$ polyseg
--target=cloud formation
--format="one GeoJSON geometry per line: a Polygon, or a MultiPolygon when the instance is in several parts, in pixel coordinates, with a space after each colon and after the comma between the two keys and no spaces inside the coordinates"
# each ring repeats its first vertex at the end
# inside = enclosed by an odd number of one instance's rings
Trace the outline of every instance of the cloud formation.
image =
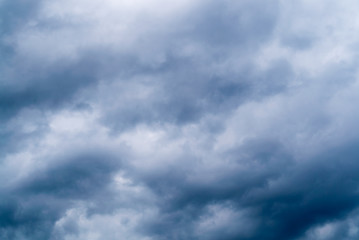
{"type": "Polygon", "coordinates": [[[5,240],[16,239],[63,240],[114,239],[159,240],[165,239],[278,240],[332,240],[336,239],[353,240],[359,238],[358,147],[359,132],[356,127],[359,117],[356,103],[359,88],[357,65],[357,7],[354,1],[301,1],[289,2],[277,0],[214,1],[210,0],[186,1],[142,0],[131,1],[67,0],[39,1],[1,0],[0,5],[0,148],[0,238],[5,240]]]}

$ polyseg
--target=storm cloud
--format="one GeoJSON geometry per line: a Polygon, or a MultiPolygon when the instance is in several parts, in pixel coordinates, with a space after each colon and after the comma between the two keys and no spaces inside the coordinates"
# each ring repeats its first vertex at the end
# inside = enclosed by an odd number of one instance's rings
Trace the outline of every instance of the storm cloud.
{"type": "Polygon", "coordinates": [[[353,240],[359,238],[359,132],[357,125],[359,113],[355,103],[359,100],[357,14],[359,7],[355,1],[303,1],[258,0],[224,1],[204,0],[192,1],[134,0],[130,1],[68,0],[37,1],[0,0],[0,240],[86,240],[104,239],[163,240],[167,239],[222,240],[353,240]]]}

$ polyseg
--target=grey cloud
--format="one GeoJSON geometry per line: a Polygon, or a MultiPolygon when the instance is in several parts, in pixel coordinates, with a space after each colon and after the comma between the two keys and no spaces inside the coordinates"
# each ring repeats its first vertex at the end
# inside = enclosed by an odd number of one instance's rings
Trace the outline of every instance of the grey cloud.
{"type": "MultiPolygon", "coordinates": [[[[357,39],[350,34],[348,28],[333,25],[335,35],[312,14],[308,14],[316,24],[317,31],[304,31],[307,26],[292,11],[296,4],[276,1],[242,1],[238,3],[207,1],[173,3],[169,5],[157,0],[149,7],[145,1],[134,4],[124,1],[73,1],[30,1],[1,1],[1,37],[0,122],[0,167],[4,184],[0,188],[0,239],[81,240],[93,236],[110,239],[206,239],[278,240],[291,239],[354,239],[358,234],[352,226],[358,223],[357,132],[354,127],[359,117],[352,105],[358,98],[356,92],[356,56],[352,53],[357,39]],[[37,24],[29,26],[30,19],[36,19],[37,24]]],[[[300,3],[303,11],[319,8],[313,3],[300,3]]],[[[337,3],[350,14],[348,3],[337,3]]],[[[345,22],[345,14],[339,13],[338,18],[345,22]]]]}
{"type": "Polygon", "coordinates": [[[0,148],[4,154],[13,152],[18,150],[30,141],[40,138],[48,129],[48,125],[46,121],[47,116],[46,112],[51,112],[68,107],[70,108],[81,103],[77,103],[74,97],[76,93],[85,87],[95,84],[98,79],[97,72],[97,64],[89,57],[85,57],[74,64],[59,63],[51,69],[44,70],[35,65],[33,70],[29,70],[19,65],[14,66],[17,68],[13,74],[4,74],[3,82],[3,86],[0,90],[0,119],[3,124],[0,130],[0,134],[2,141],[0,141],[0,148]],[[30,124],[36,126],[36,130],[30,132],[22,131],[23,125],[30,124]],[[25,124],[20,122],[25,120],[25,124]]]}
{"type": "MultiPolygon", "coordinates": [[[[159,99],[151,99],[153,103],[148,106],[146,102],[134,103],[135,108],[116,110],[120,113],[113,113],[115,121],[126,126],[126,122],[140,122],[152,118],[156,121],[190,122],[199,118],[208,109],[222,101],[233,99],[233,96],[248,99],[247,92],[252,92],[251,88],[262,88],[266,92],[266,88],[274,88],[266,83],[259,86],[251,82],[258,82],[257,77],[252,78],[245,75],[253,75],[253,73],[245,71],[238,75],[228,74],[224,76],[215,71],[203,72],[203,65],[198,65],[197,57],[193,58],[184,58],[170,52],[166,53],[165,62],[155,69],[139,62],[136,55],[115,57],[105,49],[101,54],[101,46],[94,53],[80,52],[82,56],[78,62],[67,64],[65,59],[45,69],[27,62],[23,62],[25,67],[15,64],[16,72],[5,76],[7,82],[12,81],[18,82],[23,79],[21,84],[3,88],[1,95],[2,111],[1,117],[11,116],[23,107],[42,107],[53,108],[60,104],[68,102],[72,95],[89,84],[97,81],[103,76],[108,77],[108,73],[124,80],[139,75],[146,75],[159,78],[160,82],[155,81],[149,84],[161,86],[158,93],[159,99]],[[151,109],[159,109],[153,114],[151,109]],[[115,61],[115,65],[108,61],[115,61]],[[177,91],[173,92],[174,87],[177,91]]],[[[175,42],[181,39],[185,39],[189,36],[205,31],[199,41],[213,39],[206,33],[212,33],[216,36],[232,41],[249,38],[245,42],[251,43],[255,41],[261,44],[270,36],[275,24],[275,13],[277,6],[275,2],[266,4],[266,8],[258,8],[250,2],[244,2],[232,9],[225,3],[218,4],[213,2],[201,9],[190,17],[197,27],[189,32],[180,28],[176,35],[165,35],[165,39],[157,39],[170,48],[175,47],[175,42]],[[220,24],[217,29],[213,29],[213,23],[220,24]],[[257,10],[263,11],[259,19],[257,10]],[[263,37],[258,38],[258,32],[263,37]]],[[[209,53],[208,60],[210,64],[221,64],[221,60],[217,60],[216,54],[209,45],[203,49],[209,53]]],[[[284,80],[271,79],[272,77],[263,73],[266,82],[275,82],[284,80]]],[[[236,43],[239,49],[247,51],[248,46],[240,42],[236,43]]],[[[289,72],[285,69],[281,70],[274,65],[275,72],[289,72]]],[[[223,50],[230,50],[231,46],[224,46],[223,50]]],[[[41,24],[45,24],[40,22],[36,28],[41,29],[41,24]]],[[[214,44],[220,46],[220,42],[215,41],[214,44]]],[[[236,102],[233,106],[237,105],[237,100],[232,100],[236,102]]],[[[227,56],[221,57],[224,61],[227,56]]],[[[194,37],[193,42],[198,41],[194,37]]]]}
{"type": "Polygon", "coordinates": [[[103,204],[99,202],[95,203],[97,198],[108,191],[109,184],[112,180],[113,173],[119,169],[120,165],[120,161],[110,154],[92,150],[94,151],[79,154],[73,153],[69,156],[64,155],[62,158],[50,160],[55,162],[46,168],[37,170],[29,176],[19,181],[15,186],[10,189],[4,189],[2,193],[7,198],[3,198],[0,208],[1,236],[4,239],[12,239],[18,234],[23,234],[26,239],[35,237],[38,239],[49,239],[54,224],[64,213],[69,208],[74,205],[78,201],[91,199],[94,204],[103,204]]]}
{"type": "MultiPolygon", "coordinates": [[[[173,168],[169,168],[163,174],[159,173],[144,179],[145,183],[162,197],[161,217],[149,223],[149,231],[159,239],[174,238],[178,239],[195,238],[195,224],[201,217],[205,216],[207,207],[213,204],[222,204],[227,205],[228,202],[232,203],[234,209],[239,211],[249,209],[249,212],[254,212],[251,207],[246,206],[245,201],[250,193],[259,189],[266,189],[269,181],[276,179],[281,177],[282,173],[278,168],[285,169],[291,167],[286,165],[290,163],[290,156],[281,148],[280,144],[273,142],[269,140],[249,142],[245,147],[229,152],[227,158],[235,164],[229,169],[224,169],[220,172],[213,173],[200,164],[192,164],[197,167],[190,169],[185,169],[181,175],[181,171],[178,167],[174,173],[173,168]],[[196,181],[192,181],[192,176],[196,176],[201,175],[205,176],[210,174],[215,175],[205,182],[196,181]],[[250,164],[243,169],[241,165],[250,164]]],[[[245,232],[233,232],[228,235],[220,231],[221,238],[230,239],[243,238],[254,239],[255,235],[252,236],[245,232]]],[[[233,224],[240,226],[240,221],[233,224]]],[[[203,239],[203,236],[197,236],[198,239],[203,239]]],[[[211,231],[211,229],[206,229],[206,231],[211,231]]],[[[249,219],[253,216],[248,215],[249,219]]]]}
{"type": "MultiPolygon", "coordinates": [[[[253,166],[248,166],[244,169],[228,170],[217,178],[205,185],[194,182],[188,182],[190,176],[207,173],[188,171],[178,176],[179,170],[174,175],[169,168],[165,175],[158,175],[145,180],[160,195],[163,200],[160,217],[147,223],[148,231],[158,239],[164,239],[168,238],[183,239],[193,238],[205,239],[195,235],[195,223],[205,216],[206,208],[212,204],[226,204],[230,202],[234,211],[246,211],[246,219],[238,218],[238,222],[232,223],[239,228],[244,223],[241,221],[253,221],[252,231],[226,233],[225,229],[221,230],[216,239],[220,236],[223,239],[295,239],[301,236],[311,227],[326,223],[330,220],[339,220],[344,218],[351,212],[358,207],[358,197],[357,190],[358,180],[356,174],[358,167],[355,161],[357,154],[355,144],[334,149],[330,153],[326,153],[316,156],[315,160],[303,163],[296,163],[286,160],[291,157],[276,144],[265,141],[260,143],[250,142],[246,151],[240,150],[241,155],[237,155],[242,164],[256,162],[253,166]],[[274,149],[278,149],[278,153],[273,155],[274,149]]],[[[231,153],[235,156],[236,151],[231,153]]]]}
{"type": "Polygon", "coordinates": [[[13,116],[20,110],[27,107],[44,108],[54,108],[67,102],[70,101],[72,95],[80,88],[96,80],[96,75],[94,63],[91,59],[84,59],[75,64],[60,66],[58,68],[51,71],[47,70],[44,72],[37,72],[38,75],[26,75],[30,72],[21,72],[21,68],[17,70],[21,73],[15,73],[15,79],[5,79],[8,81],[18,81],[23,78],[24,83],[22,84],[2,88],[0,94],[1,108],[1,117],[6,119],[13,116]]]}
{"type": "Polygon", "coordinates": [[[13,1],[0,1],[0,38],[1,36],[0,45],[0,52],[2,57],[0,59],[0,70],[2,70],[4,64],[8,63],[10,58],[15,54],[15,50],[10,41],[5,41],[9,39],[10,35],[17,31],[24,24],[28,21],[31,21],[31,18],[37,13],[38,7],[42,1],[40,0],[22,1],[24,0],[17,0],[13,1]]]}
{"type": "MultiPolygon", "coordinates": [[[[288,81],[293,75],[291,67],[286,61],[282,61],[274,62],[268,70],[260,71],[255,67],[250,65],[245,69],[237,73],[219,73],[214,70],[213,71],[203,72],[203,66],[197,66],[195,60],[189,59],[174,59],[170,58],[166,64],[167,66],[162,68],[161,72],[149,73],[145,74],[152,80],[147,81],[140,78],[136,84],[136,75],[131,80],[135,87],[139,85],[154,89],[150,99],[144,101],[135,94],[124,100],[123,105],[121,104],[105,113],[104,122],[115,129],[124,129],[143,122],[150,123],[159,123],[173,122],[181,125],[191,123],[199,120],[208,114],[225,113],[232,110],[247,101],[258,99],[279,93],[286,90],[288,81]],[[127,104],[131,101],[131,105],[127,104]]],[[[120,92],[124,90],[121,89],[115,90],[116,86],[108,91],[120,92]]],[[[109,101],[116,101],[114,98],[109,101]]],[[[121,95],[115,99],[121,98],[121,95]]],[[[122,88],[122,84],[118,87],[122,88]]],[[[130,84],[129,87],[134,86],[130,84]]]]}
{"type": "Polygon", "coordinates": [[[300,50],[304,50],[309,48],[313,46],[313,43],[315,39],[311,39],[310,36],[306,36],[302,34],[288,34],[283,40],[283,44],[287,46],[291,47],[294,49],[300,50]]]}
{"type": "Polygon", "coordinates": [[[76,156],[66,160],[58,160],[60,164],[53,164],[43,172],[32,174],[34,175],[33,179],[26,179],[18,191],[33,194],[49,194],[53,196],[77,198],[89,194],[96,193],[95,189],[101,190],[105,185],[105,184],[111,180],[111,173],[117,169],[119,164],[114,157],[107,154],[101,154],[94,152],[87,152],[86,154],[82,154],[78,157],[76,156]]]}
{"type": "Polygon", "coordinates": [[[220,2],[210,1],[210,3],[205,5],[201,10],[194,18],[194,25],[193,34],[195,39],[197,38],[201,41],[215,47],[220,47],[229,48],[235,45],[240,46],[240,48],[255,46],[269,39],[276,24],[278,10],[279,6],[278,1],[270,1],[266,2],[260,1],[243,1],[232,4],[227,1],[220,2]]]}
{"type": "Polygon", "coordinates": [[[267,239],[292,239],[301,235],[311,226],[324,223],[329,219],[340,219],[344,217],[358,206],[358,195],[356,189],[358,180],[356,176],[357,166],[355,162],[357,154],[354,143],[352,146],[344,146],[316,157],[320,160],[309,163],[301,164],[295,168],[295,172],[292,170],[287,172],[288,175],[283,177],[282,181],[284,185],[279,187],[278,189],[258,191],[258,193],[248,197],[245,204],[257,208],[259,216],[262,220],[261,231],[255,239],[260,239],[264,237],[267,239]]]}
{"type": "Polygon", "coordinates": [[[41,1],[36,0],[32,1],[14,0],[16,1],[3,1],[0,3],[1,19],[1,34],[8,34],[8,33],[16,30],[20,26],[27,20],[32,18],[30,17],[37,13],[36,12],[41,1]]]}

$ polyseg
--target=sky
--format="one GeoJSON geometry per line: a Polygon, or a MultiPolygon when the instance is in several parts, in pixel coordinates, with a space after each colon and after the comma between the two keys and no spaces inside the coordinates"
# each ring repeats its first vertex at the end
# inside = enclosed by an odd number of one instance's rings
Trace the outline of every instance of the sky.
{"type": "Polygon", "coordinates": [[[359,3],[353,0],[298,0],[294,1],[276,0],[174,0],[0,0],[0,239],[7,240],[257,240],[354,240],[359,238],[359,107],[359,3]]]}

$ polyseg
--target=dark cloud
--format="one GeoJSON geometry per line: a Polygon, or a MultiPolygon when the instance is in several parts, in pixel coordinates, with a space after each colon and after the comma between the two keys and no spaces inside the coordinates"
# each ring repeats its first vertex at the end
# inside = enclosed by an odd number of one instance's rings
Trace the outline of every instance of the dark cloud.
{"type": "MultiPolygon", "coordinates": [[[[280,178],[284,169],[290,168],[291,157],[286,153],[278,143],[268,140],[263,141],[251,141],[242,148],[231,151],[223,157],[223,161],[230,160],[232,167],[229,169],[223,169],[222,172],[213,172],[205,166],[205,161],[201,164],[197,163],[195,168],[189,169],[170,168],[162,174],[160,173],[146,177],[144,182],[151,185],[149,187],[158,193],[162,200],[160,218],[147,224],[150,226],[149,231],[160,239],[164,239],[173,237],[179,239],[195,238],[195,230],[196,222],[200,221],[201,217],[206,217],[207,208],[213,205],[229,205],[234,212],[249,209],[249,213],[253,214],[257,211],[246,205],[246,201],[250,194],[260,189],[267,189],[270,181],[280,178]],[[206,176],[212,174],[205,182],[193,180],[193,176],[206,176]],[[244,169],[241,165],[245,165],[244,169]]],[[[226,235],[224,229],[220,229],[218,233],[213,233],[219,237],[226,239],[235,239],[240,237],[246,239],[256,239],[255,233],[249,234],[240,230],[234,230],[226,235]]],[[[232,222],[235,228],[241,229],[242,221],[249,221],[240,217],[235,217],[231,222],[238,218],[238,222],[232,222]]],[[[204,236],[198,236],[197,239],[203,239],[204,236]]],[[[212,229],[205,229],[205,231],[212,231],[212,229]]],[[[247,213],[248,217],[253,217],[247,213]]]]}
{"type": "Polygon", "coordinates": [[[301,235],[311,226],[324,223],[329,219],[341,219],[358,206],[358,195],[356,190],[358,181],[355,173],[358,167],[355,161],[358,154],[354,144],[351,146],[345,146],[316,157],[317,159],[307,163],[295,165],[295,170],[288,171],[282,178],[283,185],[278,188],[272,189],[263,189],[254,194],[250,194],[245,201],[250,207],[254,207],[258,212],[258,215],[261,219],[260,232],[254,239],[260,239],[264,237],[267,239],[292,239],[301,235]]]}
{"type": "MultiPolygon", "coordinates": [[[[206,217],[207,208],[212,205],[229,206],[233,213],[245,211],[245,217],[234,217],[231,221],[237,230],[226,232],[226,226],[217,233],[213,239],[295,239],[303,235],[309,228],[335,220],[343,219],[352,211],[358,207],[358,195],[357,191],[358,181],[357,175],[358,167],[355,161],[357,157],[356,144],[336,148],[329,153],[320,154],[310,161],[302,163],[290,161],[290,155],[281,149],[280,145],[266,141],[253,141],[248,143],[246,148],[231,152],[235,159],[240,160],[240,164],[248,164],[245,169],[241,169],[238,165],[206,183],[191,182],[191,176],[201,174],[209,176],[209,172],[201,172],[205,167],[185,171],[180,174],[181,170],[169,168],[164,174],[160,174],[144,179],[162,198],[160,218],[154,219],[147,223],[148,232],[157,239],[175,238],[180,239],[196,238],[194,226],[201,218],[206,217]],[[241,232],[241,225],[247,224],[253,220],[252,230],[241,232]]],[[[202,236],[197,236],[198,239],[206,239],[202,236]]],[[[209,227],[216,227],[213,222],[209,227]]],[[[220,219],[217,221],[226,221],[226,219],[220,219]]],[[[204,231],[214,231],[209,228],[204,231]]]]}
{"type": "Polygon", "coordinates": [[[287,3],[276,1],[184,1],[169,4],[160,0],[142,1],[54,1],[4,1],[0,2],[0,72],[0,196],[0,239],[74,240],[93,239],[183,239],[268,240],[355,239],[358,235],[358,180],[357,121],[359,117],[354,104],[357,100],[356,36],[352,34],[357,28],[350,17],[355,17],[350,3],[331,3],[324,10],[316,4],[307,2],[287,3]]]}
{"type": "Polygon", "coordinates": [[[108,153],[92,150],[72,156],[64,156],[57,159],[47,159],[51,162],[50,166],[40,169],[35,169],[33,173],[19,181],[12,188],[3,190],[2,194],[5,196],[0,205],[0,213],[1,238],[6,239],[12,239],[19,235],[34,237],[38,239],[49,239],[54,224],[64,213],[69,208],[81,200],[85,200],[92,199],[94,204],[103,204],[95,201],[97,197],[107,193],[110,181],[112,181],[113,173],[119,169],[120,164],[120,160],[108,153]]]}
{"type": "Polygon", "coordinates": [[[93,64],[89,63],[86,60],[75,65],[68,66],[63,69],[55,70],[56,72],[45,73],[48,75],[43,77],[39,76],[29,80],[30,84],[18,86],[11,88],[3,88],[0,94],[1,100],[0,98],[1,104],[0,108],[1,110],[1,116],[4,118],[13,116],[19,110],[26,107],[40,107],[55,108],[66,100],[67,102],[77,89],[84,85],[85,85],[94,80],[95,76],[93,71],[94,67],[93,64]]]}
{"type": "Polygon", "coordinates": [[[107,182],[111,181],[111,172],[116,170],[119,163],[114,160],[112,156],[107,156],[107,155],[89,151],[88,153],[69,159],[64,160],[62,159],[58,160],[60,164],[53,164],[43,172],[36,173],[32,179],[26,179],[25,183],[22,185],[20,191],[32,194],[49,194],[53,196],[65,197],[68,196],[76,198],[88,194],[96,193],[96,189],[101,190],[107,182]]]}

